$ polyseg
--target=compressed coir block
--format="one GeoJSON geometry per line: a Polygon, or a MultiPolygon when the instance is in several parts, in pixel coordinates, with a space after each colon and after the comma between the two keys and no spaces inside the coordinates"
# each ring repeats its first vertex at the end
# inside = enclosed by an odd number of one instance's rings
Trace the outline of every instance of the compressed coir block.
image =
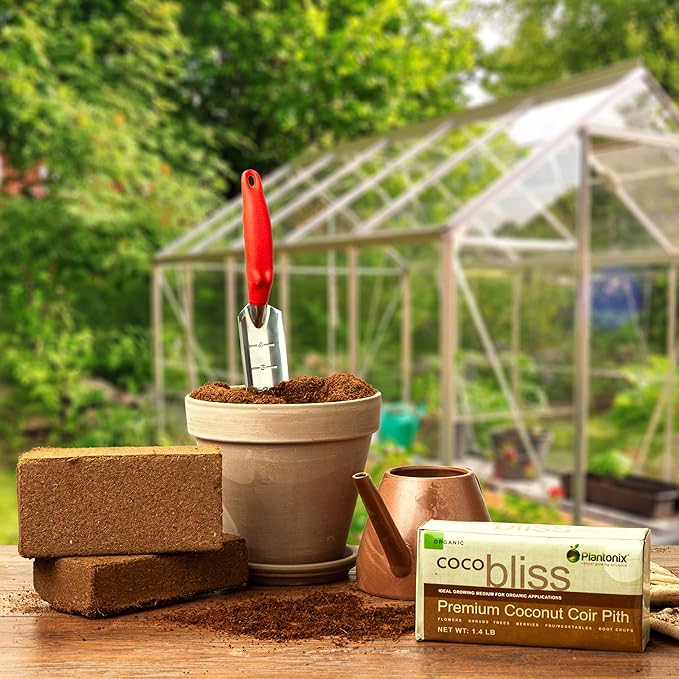
{"type": "Polygon", "coordinates": [[[204,551],[219,549],[222,541],[221,454],[216,446],[182,446],[178,447],[136,447],[68,449],[38,448],[20,456],[17,468],[17,485],[19,520],[19,553],[25,557],[45,558],[67,556],[121,555],[204,551]]]}
{"type": "Polygon", "coordinates": [[[215,591],[238,587],[246,583],[248,575],[247,552],[244,538],[232,535],[223,535],[223,545],[218,551],[183,554],[86,557],[67,557],[55,559],[36,559],[34,563],[34,587],[40,596],[58,610],[91,618],[111,615],[168,603],[215,591]]]}

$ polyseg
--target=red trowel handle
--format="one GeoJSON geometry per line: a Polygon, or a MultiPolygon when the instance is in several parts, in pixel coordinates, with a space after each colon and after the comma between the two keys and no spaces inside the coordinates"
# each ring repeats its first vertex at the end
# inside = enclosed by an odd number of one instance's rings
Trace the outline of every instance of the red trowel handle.
{"type": "Polygon", "coordinates": [[[265,198],[260,175],[255,171],[250,169],[242,173],[241,182],[243,209],[244,244],[245,250],[246,274],[248,289],[248,300],[251,305],[260,306],[267,304],[273,279],[273,247],[270,218],[265,198]]]}

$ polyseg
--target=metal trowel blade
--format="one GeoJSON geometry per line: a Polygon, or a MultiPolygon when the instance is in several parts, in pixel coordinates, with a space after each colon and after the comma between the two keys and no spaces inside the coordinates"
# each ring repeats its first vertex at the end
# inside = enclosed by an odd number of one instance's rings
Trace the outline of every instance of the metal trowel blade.
{"type": "Polygon", "coordinates": [[[261,326],[257,327],[253,321],[248,305],[239,312],[238,321],[242,362],[246,386],[261,389],[269,388],[288,378],[287,350],[282,315],[281,311],[267,304],[265,313],[261,326]]]}

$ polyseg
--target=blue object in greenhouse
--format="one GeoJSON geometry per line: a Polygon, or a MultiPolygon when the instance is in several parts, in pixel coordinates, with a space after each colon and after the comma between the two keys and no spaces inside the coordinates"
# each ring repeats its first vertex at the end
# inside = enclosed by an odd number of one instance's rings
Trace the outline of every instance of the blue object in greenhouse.
{"type": "Polygon", "coordinates": [[[411,447],[419,430],[422,416],[427,410],[424,406],[416,407],[412,404],[401,402],[383,404],[380,417],[380,425],[378,435],[380,442],[392,442],[404,448],[411,447]]]}
{"type": "Polygon", "coordinates": [[[642,292],[638,277],[631,272],[618,268],[608,268],[593,276],[591,287],[592,297],[592,321],[595,326],[604,329],[612,329],[617,328],[630,321],[635,321],[642,305],[642,292]]]}

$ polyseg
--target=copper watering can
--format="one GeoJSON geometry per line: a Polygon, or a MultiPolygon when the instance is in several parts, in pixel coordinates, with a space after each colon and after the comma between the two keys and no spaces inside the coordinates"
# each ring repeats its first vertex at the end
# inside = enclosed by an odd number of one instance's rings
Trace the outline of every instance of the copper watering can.
{"type": "Polygon", "coordinates": [[[477,479],[472,470],[464,467],[429,466],[405,466],[390,469],[385,473],[378,490],[366,472],[355,473],[352,477],[370,517],[360,543],[357,559],[357,587],[367,593],[388,598],[406,600],[415,600],[416,554],[417,528],[428,519],[475,521],[489,521],[490,517],[477,479]]]}

